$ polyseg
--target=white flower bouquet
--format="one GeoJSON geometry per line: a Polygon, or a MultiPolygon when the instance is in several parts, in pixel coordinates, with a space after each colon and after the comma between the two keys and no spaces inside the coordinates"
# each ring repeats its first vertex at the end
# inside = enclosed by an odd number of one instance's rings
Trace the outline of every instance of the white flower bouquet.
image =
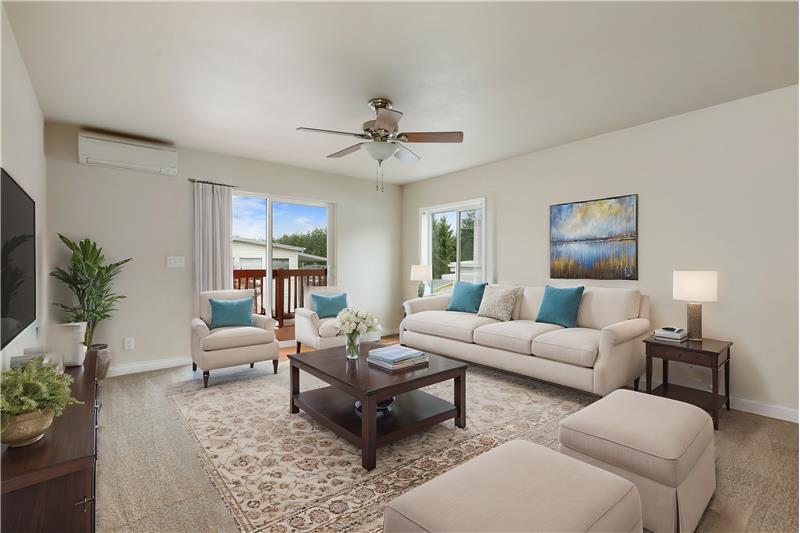
{"type": "Polygon", "coordinates": [[[365,311],[357,310],[350,308],[346,308],[337,315],[337,325],[339,332],[347,337],[346,353],[349,359],[354,359],[358,358],[358,337],[372,331],[376,331],[378,326],[378,321],[374,314],[365,311]]]}

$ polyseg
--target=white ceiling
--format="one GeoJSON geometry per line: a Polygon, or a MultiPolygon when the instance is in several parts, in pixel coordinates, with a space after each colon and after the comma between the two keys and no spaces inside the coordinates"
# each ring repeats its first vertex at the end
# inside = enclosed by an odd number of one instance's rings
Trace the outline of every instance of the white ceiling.
{"type": "Polygon", "coordinates": [[[358,131],[362,122],[373,117],[365,102],[375,96],[389,97],[404,115],[401,130],[464,130],[464,144],[411,144],[424,159],[410,166],[393,159],[385,166],[387,182],[406,183],[798,83],[797,3],[369,3],[280,4],[234,3],[4,3],[46,118],[170,141],[182,146],[255,158],[364,178],[374,178],[375,163],[362,151],[335,161],[323,156],[355,143],[353,138],[297,133],[298,126],[358,131]]]}

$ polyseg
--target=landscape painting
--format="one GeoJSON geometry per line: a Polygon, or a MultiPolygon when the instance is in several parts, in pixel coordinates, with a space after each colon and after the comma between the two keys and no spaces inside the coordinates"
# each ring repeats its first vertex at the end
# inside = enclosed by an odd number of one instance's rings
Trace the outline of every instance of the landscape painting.
{"type": "Polygon", "coordinates": [[[617,197],[554,205],[550,206],[550,278],[563,279],[638,280],[638,259],[637,255],[638,235],[638,194],[617,197]]]}

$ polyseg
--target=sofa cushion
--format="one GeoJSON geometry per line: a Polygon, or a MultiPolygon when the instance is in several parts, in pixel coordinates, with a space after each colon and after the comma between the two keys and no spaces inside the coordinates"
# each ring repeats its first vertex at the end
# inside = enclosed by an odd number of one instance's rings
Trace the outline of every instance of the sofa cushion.
{"type": "Polygon", "coordinates": [[[567,288],[558,288],[547,285],[545,288],[544,296],[536,321],[557,324],[569,328],[575,327],[584,287],[582,286],[567,288]]]}
{"type": "Polygon", "coordinates": [[[532,346],[533,355],[543,358],[584,367],[592,367],[597,356],[601,331],[587,328],[566,328],[542,334],[533,339],[532,346]]]}
{"type": "Polygon", "coordinates": [[[604,462],[665,484],[675,488],[685,479],[709,444],[713,443],[713,425],[711,417],[703,410],[690,404],[657,396],[620,389],[562,420],[559,429],[559,441],[563,446],[604,462]]]}
{"type": "Polygon", "coordinates": [[[577,326],[586,328],[601,329],[609,325],[639,317],[641,294],[638,289],[587,287],[584,292],[577,318],[577,326]]]}
{"type": "Polygon", "coordinates": [[[434,311],[416,313],[405,318],[402,323],[401,327],[411,331],[472,343],[474,329],[484,325],[499,322],[491,318],[483,317],[470,313],[451,311],[434,311]]]}
{"type": "Polygon", "coordinates": [[[521,288],[514,287],[510,288],[502,288],[491,286],[486,286],[477,315],[492,318],[502,321],[508,321],[512,319],[513,314],[519,294],[521,293],[521,288]]]}
{"type": "Polygon", "coordinates": [[[531,343],[534,338],[546,332],[562,329],[559,325],[540,323],[529,320],[513,320],[513,321],[488,324],[477,328],[474,333],[474,342],[480,345],[519,353],[527,355],[531,355],[531,343]]]}
{"type": "Polygon", "coordinates": [[[641,531],[641,505],[638,489],[626,479],[528,441],[514,440],[483,453],[407,492],[389,503],[385,512],[384,533],[435,532],[484,532],[495,531],[518,532],[624,532],[641,531]]]}
{"type": "Polygon", "coordinates": [[[314,312],[321,318],[335,317],[343,310],[347,307],[348,298],[346,293],[330,294],[312,293],[312,303],[314,312]]]}
{"type": "Polygon", "coordinates": [[[520,300],[519,307],[518,318],[524,320],[535,320],[538,314],[544,295],[544,287],[524,287],[520,300]]]}
{"type": "Polygon", "coordinates": [[[274,341],[275,337],[273,332],[265,330],[261,328],[248,326],[241,327],[224,327],[213,329],[208,336],[202,338],[201,343],[201,348],[205,351],[211,351],[262,344],[268,344],[274,341]]]}
{"type": "Polygon", "coordinates": [[[209,303],[211,307],[211,321],[210,328],[215,329],[221,327],[230,327],[253,326],[253,295],[242,299],[218,299],[210,298],[209,303]]]}
{"type": "Polygon", "coordinates": [[[447,308],[448,311],[457,311],[471,313],[477,313],[479,309],[487,283],[471,283],[459,281],[455,283],[452,292],[451,298],[447,308]]]}

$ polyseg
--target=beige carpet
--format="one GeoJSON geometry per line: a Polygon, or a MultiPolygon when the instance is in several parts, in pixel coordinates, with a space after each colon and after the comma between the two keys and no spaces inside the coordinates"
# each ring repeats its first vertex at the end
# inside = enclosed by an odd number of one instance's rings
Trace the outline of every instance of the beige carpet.
{"type": "MultiPolygon", "coordinates": [[[[381,531],[384,505],[400,494],[509,439],[524,438],[551,447],[556,445],[558,420],[592,401],[587,395],[484,369],[469,369],[467,380],[467,429],[456,429],[452,421],[379,449],[376,469],[368,473],[361,466],[360,451],[302,413],[292,416],[288,410],[288,372],[221,384],[198,391],[194,385],[177,389],[170,397],[198,442],[206,470],[242,531],[381,531]]],[[[427,387],[428,391],[451,401],[454,386],[450,382],[427,387]]],[[[301,372],[301,389],[314,388],[324,384],[301,372]]]]}

